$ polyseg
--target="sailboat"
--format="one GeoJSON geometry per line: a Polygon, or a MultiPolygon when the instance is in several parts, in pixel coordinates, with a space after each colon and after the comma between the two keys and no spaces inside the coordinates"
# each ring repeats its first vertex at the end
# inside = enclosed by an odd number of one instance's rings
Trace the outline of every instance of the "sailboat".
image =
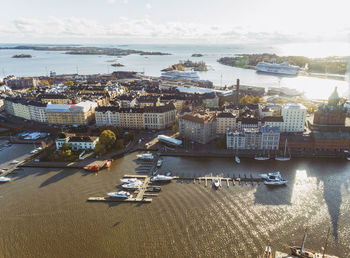
{"type": "Polygon", "coordinates": [[[301,247],[296,246],[290,247],[291,251],[291,254],[298,257],[307,258],[311,258],[315,257],[315,258],[319,257],[326,258],[339,258],[339,257],[331,255],[325,254],[326,248],[327,246],[330,229],[329,227],[326,239],[325,246],[322,253],[320,253],[310,250],[304,248],[306,240],[307,234],[306,230],[303,239],[303,241],[301,247]]]}
{"type": "Polygon", "coordinates": [[[279,157],[277,156],[276,155],[275,160],[282,161],[288,161],[292,158],[291,157],[289,152],[289,157],[286,156],[287,148],[287,137],[285,141],[284,152],[283,157],[279,157]]]}
{"type": "Polygon", "coordinates": [[[236,147],[235,161],[237,164],[240,164],[240,159],[237,153],[237,149],[236,147]]]}

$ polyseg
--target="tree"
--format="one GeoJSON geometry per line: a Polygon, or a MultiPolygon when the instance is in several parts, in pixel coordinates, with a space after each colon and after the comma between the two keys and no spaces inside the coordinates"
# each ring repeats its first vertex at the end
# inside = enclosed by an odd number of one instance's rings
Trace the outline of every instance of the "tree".
{"type": "Polygon", "coordinates": [[[70,149],[70,147],[68,143],[63,143],[62,148],[61,146],[62,151],[65,151],[70,149]]]}
{"type": "Polygon", "coordinates": [[[103,145],[99,142],[97,142],[95,146],[94,152],[97,154],[101,154],[100,155],[104,153],[105,151],[105,149],[103,145]]]}
{"type": "Polygon", "coordinates": [[[107,148],[105,149],[110,149],[112,147],[116,140],[116,135],[110,130],[104,130],[101,134],[99,138],[99,142],[107,148]]]}
{"type": "Polygon", "coordinates": [[[283,104],[281,105],[285,104],[284,100],[281,98],[280,97],[277,101],[278,104],[283,104]]]}
{"type": "Polygon", "coordinates": [[[120,150],[120,149],[124,148],[124,141],[121,139],[120,139],[116,141],[115,144],[115,148],[116,150],[120,150]]]}
{"type": "Polygon", "coordinates": [[[64,85],[67,86],[73,86],[74,84],[75,83],[71,80],[64,82],[64,85]]]}
{"type": "Polygon", "coordinates": [[[127,140],[130,141],[134,140],[135,138],[135,132],[131,131],[129,131],[127,136],[127,140]]]}

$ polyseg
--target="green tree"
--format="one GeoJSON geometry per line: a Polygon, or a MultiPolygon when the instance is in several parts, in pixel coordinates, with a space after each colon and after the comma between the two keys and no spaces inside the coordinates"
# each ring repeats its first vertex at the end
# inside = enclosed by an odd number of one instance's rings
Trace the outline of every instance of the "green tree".
{"type": "Polygon", "coordinates": [[[97,154],[104,154],[105,150],[105,147],[98,141],[95,146],[94,152],[97,154]]]}
{"type": "Polygon", "coordinates": [[[131,131],[129,131],[127,136],[127,140],[130,141],[134,140],[135,138],[135,132],[131,131]]]}
{"type": "Polygon", "coordinates": [[[105,149],[110,149],[116,141],[116,137],[115,133],[110,130],[104,130],[101,134],[99,138],[99,142],[107,148],[105,149]]]}
{"type": "Polygon", "coordinates": [[[120,149],[124,148],[124,141],[121,139],[120,139],[116,141],[115,144],[115,148],[116,150],[120,150],[120,149]]]}
{"type": "Polygon", "coordinates": [[[71,80],[64,82],[64,85],[67,86],[73,86],[74,84],[75,83],[71,80]]]}
{"type": "Polygon", "coordinates": [[[68,143],[64,143],[61,148],[63,152],[64,151],[71,149],[70,148],[69,144],[68,143]]]}

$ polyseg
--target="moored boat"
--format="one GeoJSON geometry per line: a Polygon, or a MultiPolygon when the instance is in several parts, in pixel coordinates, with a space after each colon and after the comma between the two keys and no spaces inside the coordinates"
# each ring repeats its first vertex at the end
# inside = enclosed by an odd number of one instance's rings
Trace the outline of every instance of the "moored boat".
{"type": "Polygon", "coordinates": [[[141,188],[142,182],[139,183],[135,182],[136,183],[123,184],[122,187],[124,189],[135,190],[141,188]]]}
{"type": "Polygon", "coordinates": [[[254,159],[257,160],[261,161],[265,160],[269,160],[271,158],[267,156],[255,156],[254,159]]]}
{"type": "Polygon", "coordinates": [[[133,183],[137,181],[140,181],[136,178],[126,178],[119,180],[123,183],[133,183]]]}
{"type": "Polygon", "coordinates": [[[157,167],[161,167],[163,163],[163,161],[164,160],[160,159],[157,161],[157,167]]]}
{"type": "Polygon", "coordinates": [[[96,164],[94,165],[85,166],[84,169],[84,170],[92,172],[96,172],[100,171],[101,168],[97,165],[96,164]]]}
{"type": "Polygon", "coordinates": [[[220,187],[220,183],[219,179],[214,179],[213,182],[214,187],[217,189],[220,187]]]}
{"type": "Polygon", "coordinates": [[[121,191],[117,192],[111,192],[106,194],[110,197],[117,198],[121,198],[125,199],[132,198],[132,194],[129,193],[125,191],[121,191]]]}
{"type": "Polygon", "coordinates": [[[157,175],[151,178],[152,183],[153,182],[166,182],[170,181],[174,179],[174,177],[170,176],[161,175],[157,175]]]}
{"type": "Polygon", "coordinates": [[[10,182],[11,180],[11,178],[0,176],[0,183],[10,182]]]}
{"type": "Polygon", "coordinates": [[[276,177],[281,177],[281,175],[279,171],[275,172],[273,172],[267,173],[259,174],[260,178],[267,179],[269,179],[271,176],[276,177]]]}
{"type": "Polygon", "coordinates": [[[287,155],[286,157],[287,147],[287,139],[286,137],[284,149],[284,153],[283,156],[277,156],[276,155],[275,160],[280,161],[289,161],[291,158],[290,152],[288,157],[287,155]]]}
{"type": "Polygon", "coordinates": [[[236,154],[235,158],[235,162],[238,164],[240,164],[240,159],[236,154]]]}
{"type": "Polygon", "coordinates": [[[141,160],[148,160],[150,161],[154,159],[154,156],[150,153],[143,153],[145,154],[141,154],[137,155],[137,158],[141,160]]]}
{"type": "Polygon", "coordinates": [[[104,168],[109,168],[111,165],[112,164],[111,160],[110,160],[106,161],[106,162],[103,167],[104,168]]]}

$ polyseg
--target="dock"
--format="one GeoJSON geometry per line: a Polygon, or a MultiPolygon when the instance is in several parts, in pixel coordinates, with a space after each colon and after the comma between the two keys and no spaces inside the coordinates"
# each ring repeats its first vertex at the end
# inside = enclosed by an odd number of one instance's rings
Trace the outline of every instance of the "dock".
{"type": "Polygon", "coordinates": [[[152,199],[146,198],[139,200],[136,198],[131,198],[125,199],[109,197],[90,197],[89,196],[88,201],[93,202],[141,202],[148,203],[152,202],[152,199]]]}

